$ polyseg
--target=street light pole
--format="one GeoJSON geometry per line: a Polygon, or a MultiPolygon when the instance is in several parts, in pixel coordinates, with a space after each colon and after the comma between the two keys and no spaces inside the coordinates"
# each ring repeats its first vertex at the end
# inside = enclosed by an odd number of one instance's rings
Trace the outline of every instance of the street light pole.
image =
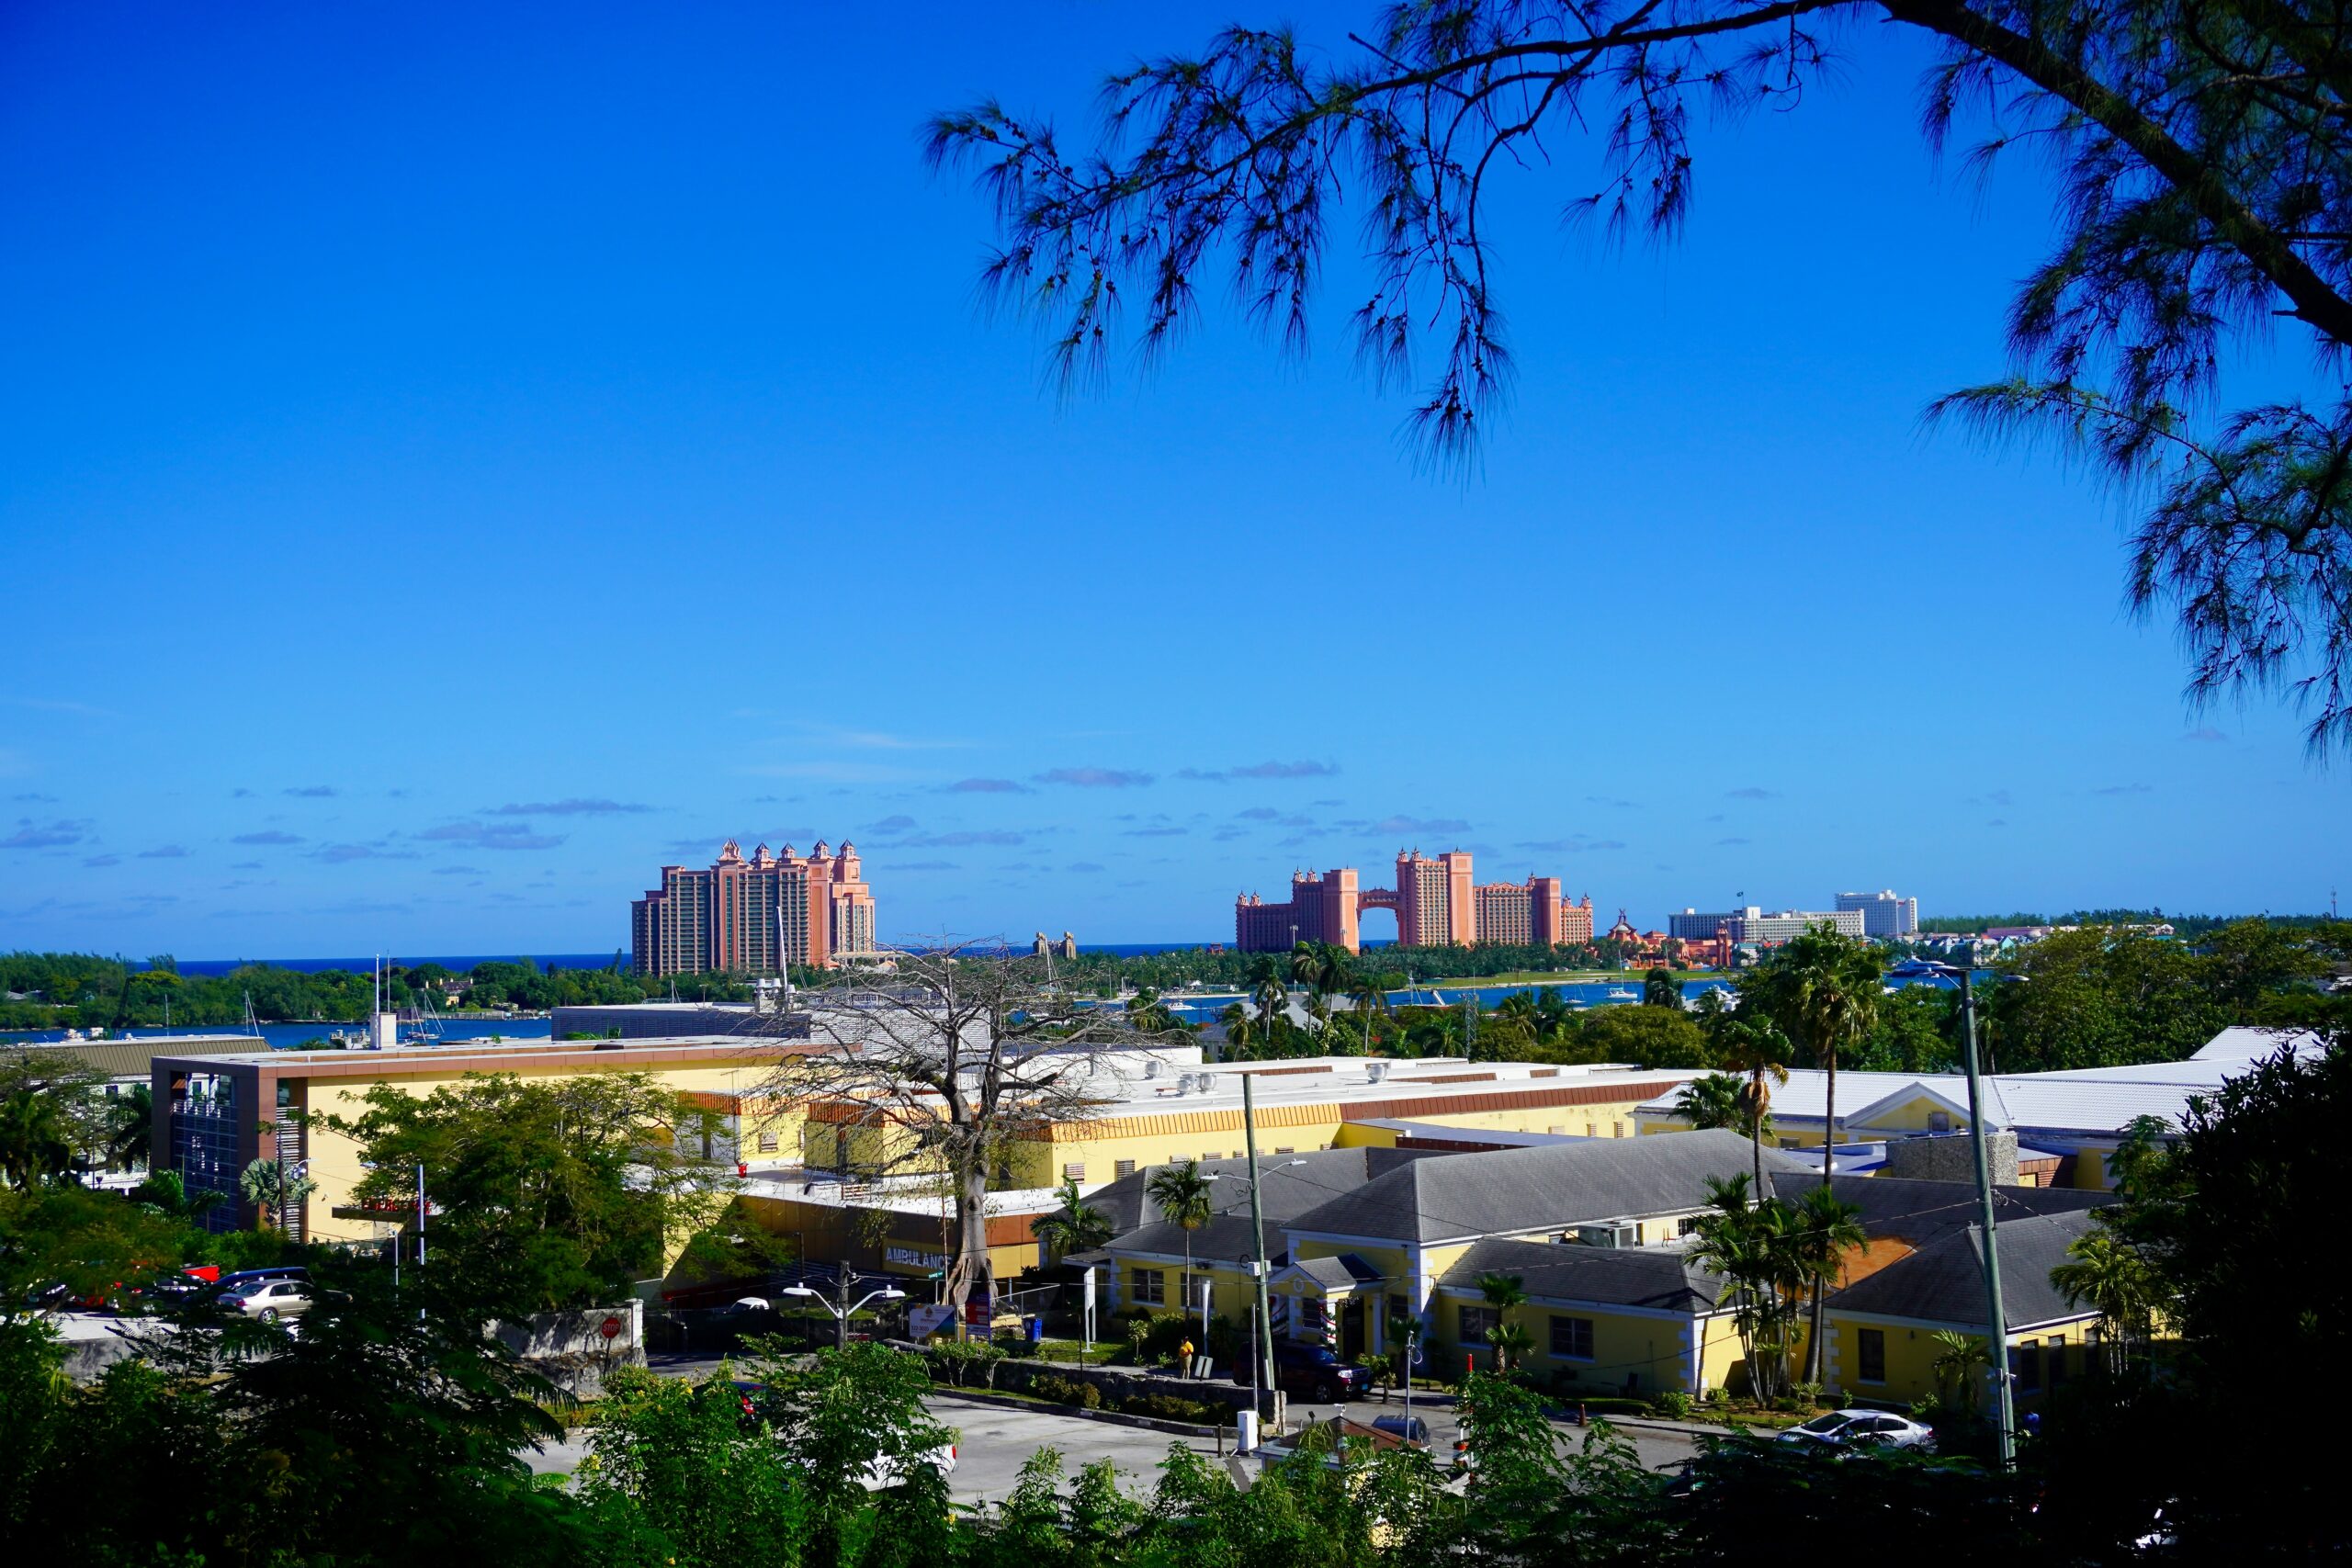
{"type": "Polygon", "coordinates": [[[1274,1389],[1269,1281],[1262,1208],[1258,1176],[1254,1125],[1253,1074],[1246,1071],[1241,1074],[1246,1156],[1249,1164],[1256,1304],[1260,1324],[1256,1371],[1261,1400],[1274,1389]]]}
{"type": "Polygon", "coordinates": [[[841,1293],[842,1305],[837,1306],[817,1291],[804,1285],[787,1286],[782,1294],[813,1299],[837,1319],[837,1350],[845,1351],[848,1347],[846,1325],[851,1316],[869,1301],[904,1299],[906,1292],[892,1286],[868,1292],[854,1304],[848,1303],[850,1270],[843,1269],[841,1276],[841,1293]]]}
{"type": "Polygon", "coordinates": [[[1963,1060],[1967,1083],[1971,1144],[1979,1200],[1987,1314],[1988,1351],[1994,1385],[1997,1445],[2003,1468],[2013,1465],[2015,1458],[2015,1410],[2008,1364],[2005,1307],[1999,1270],[1996,1212],[1981,1102],[1974,1001],[1972,984],[1973,970],[1960,970],[1963,1060]]]}

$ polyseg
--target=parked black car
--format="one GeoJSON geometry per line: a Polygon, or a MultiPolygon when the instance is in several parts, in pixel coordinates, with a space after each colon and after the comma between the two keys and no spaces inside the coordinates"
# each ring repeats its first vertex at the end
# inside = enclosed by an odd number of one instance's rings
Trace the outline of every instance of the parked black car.
{"type": "Polygon", "coordinates": [[[1285,1395],[1303,1396],[1317,1403],[1340,1403],[1361,1396],[1369,1385],[1369,1373],[1363,1369],[1347,1364],[1326,1346],[1302,1341],[1277,1340],[1273,1346],[1276,1385],[1285,1395]]]}

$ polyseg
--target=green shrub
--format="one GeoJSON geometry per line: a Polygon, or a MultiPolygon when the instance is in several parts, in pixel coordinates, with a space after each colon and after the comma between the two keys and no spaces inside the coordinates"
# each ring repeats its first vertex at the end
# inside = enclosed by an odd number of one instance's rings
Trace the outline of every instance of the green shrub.
{"type": "Polygon", "coordinates": [[[944,1340],[927,1348],[926,1358],[934,1377],[942,1377],[955,1386],[963,1386],[977,1374],[979,1383],[993,1387],[996,1366],[1005,1359],[1005,1352],[992,1343],[972,1340],[944,1340]]]}
{"type": "Polygon", "coordinates": [[[1126,1414],[1198,1425],[1219,1425],[1224,1415],[1224,1406],[1170,1394],[1137,1394],[1125,1399],[1121,1407],[1126,1414]]]}
{"type": "Polygon", "coordinates": [[[1652,1406],[1657,1414],[1673,1419],[1688,1419],[1694,1411],[1694,1401],[1688,1392],[1678,1390],[1662,1391],[1652,1401],[1652,1406]]]}
{"type": "Polygon", "coordinates": [[[1069,1404],[1087,1409],[1100,1408],[1102,1402],[1101,1391],[1091,1383],[1051,1373],[1045,1373],[1033,1378],[1028,1386],[1028,1392],[1034,1397],[1052,1403],[1069,1404]]]}

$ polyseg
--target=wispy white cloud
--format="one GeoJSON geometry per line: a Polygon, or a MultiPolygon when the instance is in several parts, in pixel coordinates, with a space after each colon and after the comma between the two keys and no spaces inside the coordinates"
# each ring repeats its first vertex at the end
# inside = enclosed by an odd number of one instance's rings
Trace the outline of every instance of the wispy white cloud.
{"type": "Polygon", "coordinates": [[[1084,788],[1125,788],[1147,786],[1154,783],[1154,774],[1141,772],[1086,766],[1058,768],[1035,775],[1037,782],[1084,788]]]}
{"type": "Polygon", "coordinates": [[[0,840],[0,849],[33,850],[77,845],[90,840],[95,824],[89,819],[73,819],[54,818],[43,824],[28,818],[18,818],[15,830],[0,840]]]}
{"type": "Polygon", "coordinates": [[[1468,831],[1471,826],[1465,819],[1445,818],[1421,818],[1396,814],[1373,824],[1369,831],[1376,834],[1412,833],[1453,834],[1468,831]]]}
{"type": "Polygon", "coordinates": [[[1283,780],[1326,777],[1338,774],[1340,768],[1335,763],[1308,761],[1270,761],[1220,770],[1181,769],[1176,776],[1189,781],[1223,783],[1231,780],[1283,780]]]}
{"type": "Polygon", "coordinates": [[[483,815],[508,817],[644,814],[654,808],[645,804],[624,803],[604,798],[582,798],[573,797],[551,802],[522,804],[513,803],[481,809],[483,815]]]}
{"type": "Polygon", "coordinates": [[[556,848],[566,841],[566,835],[535,833],[526,822],[488,824],[463,821],[436,826],[413,835],[420,840],[462,844],[475,849],[501,851],[537,851],[556,848]]]}

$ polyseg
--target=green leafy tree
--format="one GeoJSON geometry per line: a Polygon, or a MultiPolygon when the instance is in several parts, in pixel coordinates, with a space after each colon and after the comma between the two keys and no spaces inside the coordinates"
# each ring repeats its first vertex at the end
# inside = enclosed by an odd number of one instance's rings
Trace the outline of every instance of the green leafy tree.
{"type": "Polygon", "coordinates": [[[1654,966],[1646,971],[1644,980],[1642,1003],[1646,1006],[1681,1010],[1683,1001],[1681,985],[1675,977],[1671,970],[1662,966],[1654,966]]]}
{"type": "Polygon", "coordinates": [[[791,1563],[805,1561],[813,1507],[792,1461],[763,1424],[744,1421],[741,1395],[728,1377],[714,1375],[700,1382],[622,1367],[610,1374],[577,1483],[581,1498],[615,1540],[626,1543],[634,1561],[690,1568],[732,1568],[748,1562],[791,1563]]]}
{"type": "Polygon", "coordinates": [[[802,1358],[781,1342],[765,1342],[756,1372],[763,1388],[754,1407],[772,1433],[782,1461],[798,1476],[808,1502],[808,1561],[856,1566],[861,1568],[907,1568],[944,1561],[951,1556],[947,1483],[927,1456],[953,1439],[923,1405],[931,1383],[922,1360],[876,1343],[802,1358]]]}
{"type": "Polygon", "coordinates": [[[1586,1015],[1577,1031],[1576,1049],[1581,1060],[1628,1063],[1646,1068],[1701,1068],[1709,1066],[1705,1035],[1692,1019],[1681,1010],[1639,1006],[1600,1008],[1586,1015]]]}
{"type": "Polygon", "coordinates": [[[21,1050],[0,1061],[0,1174],[20,1192],[75,1168],[85,1146],[105,1140],[102,1126],[106,1114],[96,1090],[100,1077],[70,1053],[21,1050]]]}
{"type": "Polygon", "coordinates": [[[680,1148],[681,1133],[696,1125],[700,1114],[644,1074],[617,1074],[541,1082],[509,1075],[474,1075],[422,1098],[385,1085],[369,1091],[360,1116],[324,1119],[356,1140],[368,1173],[355,1188],[356,1198],[396,1208],[413,1198],[420,1164],[437,1213],[433,1224],[435,1259],[468,1277],[491,1310],[510,1315],[611,1302],[661,1269],[667,1241],[681,1242],[718,1217],[733,1194],[732,1175],[680,1148]]]}

